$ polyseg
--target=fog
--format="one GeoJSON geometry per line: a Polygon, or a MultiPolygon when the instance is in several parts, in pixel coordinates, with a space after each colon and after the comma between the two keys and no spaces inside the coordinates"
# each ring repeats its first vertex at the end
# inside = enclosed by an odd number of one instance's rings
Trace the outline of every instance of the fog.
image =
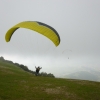
{"type": "Polygon", "coordinates": [[[92,70],[100,71],[100,18],[100,1],[98,0],[76,0],[72,1],[68,0],[41,0],[43,1],[35,0],[19,0],[15,1],[11,0],[10,1],[4,0],[0,2],[0,28],[1,26],[0,35],[0,56],[2,56],[6,59],[11,60],[14,62],[17,62],[28,66],[29,69],[34,70],[35,70],[35,66],[41,66],[42,68],[41,72],[53,73],[56,77],[58,77],[75,72],[81,71],[89,69],[94,69],[92,70]],[[34,31],[22,28],[18,29],[13,35],[10,42],[7,43],[5,40],[5,35],[8,29],[20,22],[22,22],[23,21],[39,21],[47,24],[51,26],[56,29],[60,36],[61,40],[61,44],[57,47],[47,38],[34,31]]]}

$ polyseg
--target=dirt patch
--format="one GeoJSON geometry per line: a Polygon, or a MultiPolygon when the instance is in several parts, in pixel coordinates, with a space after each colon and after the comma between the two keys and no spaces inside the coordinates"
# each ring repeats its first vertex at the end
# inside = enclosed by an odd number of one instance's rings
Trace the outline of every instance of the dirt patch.
{"type": "Polygon", "coordinates": [[[62,91],[59,89],[48,88],[44,90],[46,91],[45,92],[49,94],[60,94],[62,91]]]}
{"type": "Polygon", "coordinates": [[[51,86],[53,84],[44,84],[47,86],[51,86]]]}

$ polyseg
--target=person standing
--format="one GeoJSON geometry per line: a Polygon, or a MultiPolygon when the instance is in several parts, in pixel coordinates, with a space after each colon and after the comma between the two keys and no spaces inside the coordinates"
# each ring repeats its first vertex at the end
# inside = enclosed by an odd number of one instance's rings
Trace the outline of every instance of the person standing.
{"type": "Polygon", "coordinates": [[[39,67],[41,66],[36,67],[35,65],[36,71],[36,75],[35,73],[36,76],[39,75],[40,68],[41,69],[42,69],[42,66],[41,68],[39,67]]]}

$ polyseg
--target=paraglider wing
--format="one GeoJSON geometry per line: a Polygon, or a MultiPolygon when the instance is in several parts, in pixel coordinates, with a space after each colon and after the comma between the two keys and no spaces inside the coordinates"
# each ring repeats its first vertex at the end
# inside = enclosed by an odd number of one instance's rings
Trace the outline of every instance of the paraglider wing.
{"type": "Polygon", "coordinates": [[[14,26],[8,30],[5,36],[6,43],[7,42],[9,42],[13,34],[17,29],[22,28],[26,28],[37,32],[45,36],[51,40],[55,45],[56,46],[58,46],[60,43],[60,37],[56,30],[52,27],[44,23],[36,21],[26,21],[22,22],[14,26]]]}

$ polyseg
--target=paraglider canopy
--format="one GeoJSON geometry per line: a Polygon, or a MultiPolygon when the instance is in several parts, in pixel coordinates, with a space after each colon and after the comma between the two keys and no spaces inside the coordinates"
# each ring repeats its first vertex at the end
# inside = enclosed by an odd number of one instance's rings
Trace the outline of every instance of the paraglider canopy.
{"type": "Polygon", "coordinates": [[[36,21],[23,21],[25,22],[21,22],[9,29],[6,34],[5,37],[6,42],[9,42],[10,41],[13,34],[17,29],[22,28],[26,28],[37,32],[45,36],[52,41],[55,45],[56,46],[58,46],[60,43],[60,37],[57,31],[52,27],[44,23],[36,21]]]}

